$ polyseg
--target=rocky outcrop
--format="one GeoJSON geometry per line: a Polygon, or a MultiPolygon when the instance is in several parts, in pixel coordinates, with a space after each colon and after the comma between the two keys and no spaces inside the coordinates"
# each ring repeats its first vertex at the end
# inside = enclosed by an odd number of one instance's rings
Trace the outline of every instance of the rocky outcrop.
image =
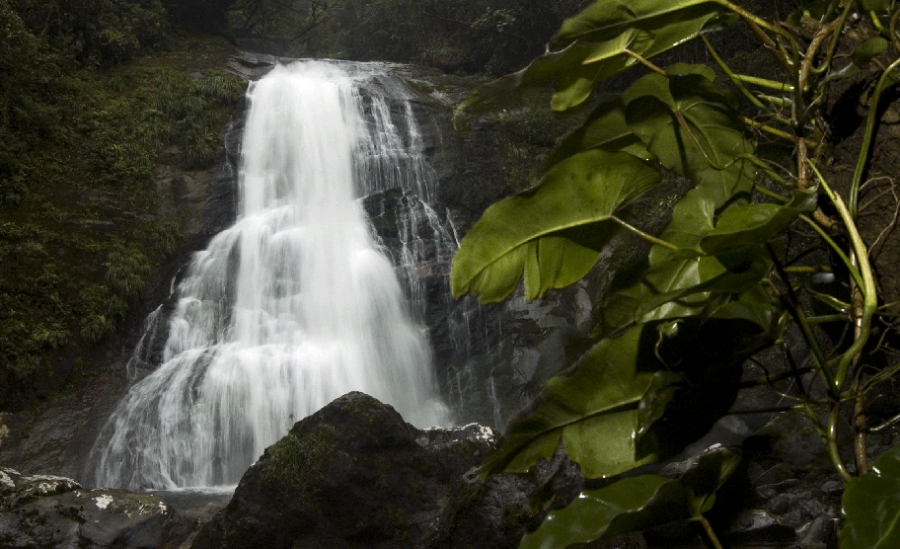
{"type": "MultiPolygon", "coordinates": [[[[286,437],[271,447],[245,474],[228,506],[203,527],[195,539],[193,549],[317,548],[358,549],[514,549],[526,531],[537,527],[548,510],[568,505],[582,490],[599,488],[611,482],[607,479],[584,480],[578,467],[560,451],[550,460],[541,460],[525,475],[499,474],[484,475],[478,466],[499,440],[491,430],[474,424],[462,428],[418,430],[408,424],[393,409],[362,393],[349,393],[294,426],[286,437]]],[[[735,549],[763,546],[823,549],[833,548],[842,486],[830,471],[820,467],[806,468],[759,458],[754,447],[763,441],[757,440],[749,446],[742,466],[719,493],[720,502],[709,516],[724,539],[735,549]]],[[[599,549],[703,548],[707,546],[689,522],[679,522],[631,534],[595,546],[599,549]]],[[[677,478],[699,465],[695,456],[649,468],[662,476],[677,478]]],[[[722,448],[714,445],[707,452],[722,448]]]]}
{"type": "MultiPolygon", "coordinates": [[[[608,479],[584,480],[578,467],[560,451],[550,460],[540,460],[526,475],[500,474],[485,475],[479,467],[484,457],[496,448],[498,437],[491,429],[474,424],[459,428],[419,430],[405,422],[393,408],[361,393],[349,393],[294,425],[287,435],[268,449],[243,477],[230,503],[197,530],[197,520],[208,520],[215,506],[178,514],[160,498],[117,490],[84,490],[72,479],[52,476],[24,476],[8,469],[0,469],[0,547],[15,549],[84,547],[230,549],[300,549],[325,547],[339,549],[514,549],[526,532],[537,527],[547,511],[567,505],[583,490],[606,486],[608,479]]],[[[834,545],[842,484],[816,456],[791,447],[792,459],[759,436],[745,442],[744,463],[719,493],[718,502],[709,518],[731,547],[796,547],[802,549],[832,549],[834,545]]],[[[633,533],[595,547],[601,549],[704,548],[705,544],[687,521],[633,533]]],[[[700,463],[695,457],[650,467],[657,474],[676,479],[700,463]]],[[[773,425],[763,432],[775,436],[773,425]]]]}
{"type": "Polygon", "coordinates": [[[0,468],[0,547],[7,549],[65,549],[78,547],[84,549],[141,549],[178,547],[189,533],[188,524],[164,501],[154,496],[135,494],[120,490],[85,490],[71,478],[43,475],[27,476],[6,468],[0,468]]]}
{"type": "Polygon", "coordinates": [[[193,549],[319,548],[348,549],[426,548],[483,549],[516,548],[529,520],[535,516],[529,505],[529,495],[552,478],[563,478],[571,484],[571,497],[576,494],[581,481],[572,463],[547,465],[528,477],[497,475],[485,482],[474,469],[497,442],[492,430],[476,425],[447,430],[435,429],[420,431],[405,422],[395,410],[362,393],[349,393],[294,426],[286,437],[271,447],[245,474],[228,506],[199,532],[193,549]]]}

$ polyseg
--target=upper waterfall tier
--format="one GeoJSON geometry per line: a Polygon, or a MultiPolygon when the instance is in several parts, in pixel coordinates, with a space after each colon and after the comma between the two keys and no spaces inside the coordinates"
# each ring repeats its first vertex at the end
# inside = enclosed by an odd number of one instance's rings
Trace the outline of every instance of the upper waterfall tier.
{"type": "MultiPolygon", "coordinates": [[[[315,411],[337,397],[352,390],[365,392],[395,406],[408,420],[420,426],[448,423],[448,416],[435,391],[430,352],[423,327],[412,320],[392,263],[374,245],[358,195],[398,186],[427,198],[430,192],[429,169],[421,154],[415,122],[410,111],[399,128],[383,98],[361,87],[376,76],[370,73],[351,74],[333,63],[299,62],[276,68],[249,89],[250,108],[243,141],[238,218],[235,225],[216,236],[205,250],[196,254],[177,292],[177,304],[167,324],[167,338],[158,367],[134,383],[103,429],[92,454],[94,482],[107,486],[165,488],[235,484],[249,465],[295,421],[315,411]]],[[[136,379],[147,372],[134,368],[136,379]]]]}

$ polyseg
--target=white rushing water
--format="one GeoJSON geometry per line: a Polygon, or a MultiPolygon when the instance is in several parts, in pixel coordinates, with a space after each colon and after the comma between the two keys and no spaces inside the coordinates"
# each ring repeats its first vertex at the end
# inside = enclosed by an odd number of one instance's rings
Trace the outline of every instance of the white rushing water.
{"type": "Polygon", "coordinates": [[[411,119],[404,129],[393,125],[383,100],[362,97],[358,84],[368,76],[349,75],[335,64],[300,62],[278,67],[250,87],[250,107],[243,140],[239,213],[235,225],[216,236],[205,251],[196,254],[177,292],[178,302],[168,324],[168,335],[158,368],[134,383],[104,427],[91,455],[93,481],[104,486],[166,489],[236,484],[248,466],[297,421],[351,390],[362,391],[394,406],[407,420],[420,427],[448,423],[445,409],[436,396],[425,329],[411,320],[393,265],[374,244],[357,193],[392,185],[422,187],[421,159],[412,151],[418,134],[411,119]],[[362,118],[364,109],[374,114],[375,121],[362,118]]]}

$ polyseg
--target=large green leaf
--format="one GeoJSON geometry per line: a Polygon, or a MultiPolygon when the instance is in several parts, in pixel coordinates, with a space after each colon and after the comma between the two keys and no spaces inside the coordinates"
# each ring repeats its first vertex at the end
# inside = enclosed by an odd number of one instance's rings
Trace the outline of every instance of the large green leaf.
{"type": "Polygon", "coordinates": [[[618,535],[675,521],[698,517],[710,509],[714,500],[714,495],[735,470],[740,460],[740,455],[722,448],[700,456],[696,464],[678,479],[670,479],[655,475],[643,475],[620,480],[602,489],[582,492],[579,497],[563,509],[551,512],[536,531],[525,536],[518,549],[562,549],[609,539],[618,535]]]}
{"type": "MultiPolygon", "coordinates": [[[[551,108],[555,111],[565,111],[580,105],[592,95],[596,83],[615,75],[636,63],[635,59],[626,52],[645,51],[654,43],[654,35],[634,29],[630,29],[618,37],[606,42],[596,43],[587,57],[582,60],[581,65],[555,74],[554,93],[551,99],[551,108]]],[[[575,44],[593,44],[579,42],[575,44]]]]}
{"type": "Polygon", "coordinates": [[[889,0],[860,0],[861,5],[864,10],[871,11],[882,11],[887,10],[890,4],[889,0]]]}
{"type": "MultiPolygon", "coordinates": [[[[669,89],[669,76],[654,73],[650,73],[639,79],[620,95],[620,100],[627,104],[636,99],[645,96],[656,97],[674,109],[676,105],[669,89]]],[[[675,63],[665,67],[666,75],[676,75],[680,76],[693,75],[700,75],[710,82],[714,82],[716,74],[714,70],[706,65],[702,65],[682,63],[675,63]]]]}
{"type": "Polygon", "coordinates": [[[900,547],[900,445],[896,445],[888,450],[873,462],[869,474],[850,480],[846,486],[842,502],[843,524],[839,534],[839,545],[841,549],[892,549],[900,547]]]}
{"type": "Polygon", "coordinates": [[[619,338],[603,340],[586,353],[570,371],[548,381],[535,403],[526,414],[512,419],[499,449],[484,462],[490,471],[525,472],[539,459],[552,457],[561,440],[570,458],[581,465],[583,475],[590,477],[603,477],[615,475],[646,462],[636,458],[634,442],[638,404],[651,384],[652,372],[637,372],[642,342],[643,327],[636,327],[619,338]]]}
{"type": "Polygon", "coordinates": [[[635,477],[623,479],[603,489],[581,493],[578,498],[563,509],[551,512],[536,531],[525,536],[518,549],[563,549],[575,545],[606,539],[636,530],[685,518],[686,491],[680,483],[671,479],[654,475],[643,475],[635,477]]]}
{"type": "MultiPolygon", "coordinates": [[[[630,101],[626,110],[626,120],[629,126],[666,168],[690,176],[696,185],[674,206],[672,221],[660,235],[661,239],[675,245],[677,250],[657,244],[651,247],[646,270],[641,278],[618,292],[604,311],[604,326],[609,329],[629,324],[679,318],[718,311],[745,292],[751,291],[768,272],[769,265],[757,255],[745,254],[739,262],[733,257],[711,257],[701,244],[708,234],[716,232],[716,215],[724,215],[747,202],[755,171],[747,157],[753,153],[753,143],[744,135],[742,123],[729,96],[716,88],[705,71],[679,67],[682,74],[671,76],[667,81],[659,75],[650,75],[637,82],[625,93],[630,101]]],[[[793,209],[790,214],[780,213],[759,222],[753,235],[766,235],[797,214],[793,209]]],[[[728,217],[719,235],[706,242],[714,248],[723,242],[734,243],[740,239],[740,230],[729,227],[728,217]]],[[[767,318],[766,314],[759,311],[747,311],[757,318],[767,318]]]]}
{"type": "MultiPolygon", "coordinates": [[[[687,21],[694,21],[721,14],[724,8],[708,0],[600,0],[589,6],[578,14],[564,21],[559,30],[551,41],[551,47],[559,47],[580,40],[596,42],[607,41],[633,28],[658,30],[687,21]]],[[[694,37],[691,33],[677,33],[673,31],[665,40],[675,46],[694,37]]]]}
{"type": "MultiPolygon", "coordinates": [[[[713,190],[700,186],[690,190],[673,208],[672,220],[660,236],[664,240],[676,245],[680,248],[695,249],[699,250],[699,244],[703,237],[713,230],[716,210],[720,204],[713,190]]],[[[657,264],[668,259],[673,255],[671,250],[656,245],[650,252],[650,260],[652,264],[657,264]]]]}
{"type": "Polygon", "coordinates": [[[530,296],[539,296],[548,288],[562,287],[584,276],[599,256],[598,249],[591,252],[581,245],[558,238],[562,231],[609,222],[611,216],[659,182],[661,174],[630,154],[592,150],[573,156],[550,170],[536,187],[503,200],[489,207],[463,240],[452,262],[451,288],[455,296],[471,293],[480,296],[482,302],[502,301],[514,291],[529,264],[526,293],[530,296]]]}
{"type": "Polygon", "coordinates": [[[596,107],[583,124],[566,136],[551,155],[547,162],[547,166],[552,166],[573,155],[591,149],[601,149],[609,151],[620,151],[629,153],[646,160],[651,160],[655,157],[649,152],[644,144],[631,130],[627,125],[625,119],[625,105],[621,100],[617,99],[612,101],[603,103],[596,107]]]}
{"type": "Polygon", "coordinates": [[[829,71],[828,75],[825,80],[826,83],[830,81],[851,77],[857,73],[860,68],[864,68],[870,64],[872,60],[883,53],[889,45],[889,42],[880,36],[872,36],[863,41],[856,46],[850,56],[851,62],[839,69],[829,71]]]}
{"type": "MultiPolygon", "coordinates": [[[[648,151],[646,146],[626,124],[625,111],[628,102],[646,95],[656,96],[666,101],[675,109],[675,103],[668,89],[668,80],[665,76],[654,73],[642,78],[614,100],[602,103],[596,107],[583,124],[566,136],[548,160],[547,165],[551,166],[573,155],[583,151],[596,148],[612,151],[624,151],[646,160],[655,160],[654,155],[648,151]]],[[[675,75],[700,74],[710,81],[715,79],[715,72],[706,65],[694,65],[677,63],[666,67],[667,73],[675,75]]]]}
{"type": "Polygon", "coordinates": [[[732,263],[745,259],[749,255],[758,253],[758,249],[791,223],[797,219],[800,214],[812,211],[816,206],[816,193],[812,190],[794,190],[791,202],[785,205],[761,203],[742,204],[728,210],[718,219],[715,228],[705,234],[700,240],[699,245],[704,253],[730,258],[732,263]]]}
{"type": "MultiPolygon", "coordinates": [[[[721,311],[730,301],[738,299],[745,292],[753,291],[771,270],[771,262],[761,255],[739,270],[729,270],[716,257],[706,256],[686,259],[678,257],[673,257],[650,268],[641,279],[615,294],[610,300],[603,312],[602,333],[607,333],[629,325],[697,316],[709,317],[726,315],[721,311]]],[[[750,319],[761,319],[768,321],[769,317],[760,311],[754,310],[750,319]]]]}
{"type": "MultiPolygon", "coordinates": [[[[636,439],[640,444],[640,439],[649,433],[652,426],[664,416],[666,409],[675,398],[681,387],[684,377],[677,373],[669,370],[658,370],[653,376],[647,390],[639,403],[637,416],[637,428],[635,434],[636,439]]],[[[674,324],[675,329],[678,330],[678,325],[674,324]]],[[[664,334],[660,333],[661,339],[664,334]]]]}
{"type": "Polygon", "coordinates": [[[659,237],[680,247],[677,251],[658,245],[651,247],[647,265],[641,277],[628,276],[627,285],[618,289],[603,311],[603,330],[610,331],[632,324],[681,318],[697,315],[721,318],[740,318],[758,323],[766,330],[770,326],[773,304],[766,294],[758,292],[759,283],[771,271],[771,263],[761,244],[766,234],[770,236],[796,216],[799,210],[809,206],[807,193],[800,193],[790,205],[762,221],[745,236],[740,227],[731,227],[728,221],[720,230],[721,241],[714,239],[706,241],[711,247],[711,252],[704,251],[701,242],[715,231],[714,222],[715,208],[722,199],[718,187],[698,186],[690,191],[674,208],[672,221],[659,237]],[[720,258],[707,253],[722,253],[727,257],[720,258]],[[731,301],[741,301],[740,305],[728,306],[731,301]],[[744,246],[749,243],[757,244],[756,248],[744,246]]]}
{"type": "Polygon", "coordinates": [[[770,333],[774,328],[774,322],[781,310],[780,305],[769,292],[765,286],[761,284],[739,295],[737,299],[731,300],[717,308],[711,308],[707,310],[707,318],[727,320],[745,320],[753,323],[770,333]]]}
{"type": "Polygon", "coordinates": [[[720,489],[736,470],[741,460],[741,454],[723,447],[714,448],[697,458],[696,466],[690,468],[681,475],[679,481],[686,489],[691,516],[696,518],[711,510],[715,500],[715,494],[720,489]]]}
{"type": "Polygon", "coordinates": [[[641,45],[652,41],[653,37],[645,32],[631,30],[609,41],[600,43],[586,42],[575,42],[560,50],[549,52],[536,58],[523,70],[500,78],[479,88],[460,105],[458,113],[476,114],[501,108],[510,102],[510,94],[521,87],[538,84],[554,84],[555,91],[551,104],[555,110],[564,110],[580,103],[592,93],[595,81],[607,78],[634,64],[634,60],[626,54],[626,50],[643,49],[641,45]]]}
{"type": "MultiPolygon", "coordinates": [[[[582,38],[567,39],[568,33],[559,34],[551,51],[537,58],[524,70],[501,78],[480,88],[460,106],[459,112],[475,113],[495,109],[509,102],[511,92],[522,86],[538,84],[553,84],[555,91],[550,105],[554,110],[564,111],[582,104],[593,92],[596,83],[609,78],[638,63],[632,53],[649,59],[697,36],[725,11],[717,4],[705,1],[677,2],[675,9],[657,9],[669,1],[651,0],[638,0],[636,8],[654,15],[646,17],[619,17],[608,26],[592,9],[606,2],[599,2],[567,22],[571,26],[600,24],[602,29],[585,33],[582,38]]],[[[610,10],[609,5],[599,8],[604,14],[610,10]]]]}
{"type": "MultiPolygon", "coordinates": [[[[570,75],[559,73],[555,85],[555,92],[551,102],[552,110],[563,111],[579,105],[591,96],[595,83],[609,78],[639,63],[629,52],[636,54],[646,59],[652,58],[680,44],[696,37],[721,14],[721,9],[711,3],[680,11],[676,17],[642,21],[643,25],[629,27],[616,37],[611,39],[612,43],[621,43],[624,37],[628,39],[627,48],[613,55],[586,58],[583,62],[578,81],[573,82],[570,75]]],[[[575,44],[588,43],[598,43],[595,41],[578,40],[575,44]]],[[[605,39],[598,42],[606,45],[605,39]]]]}
{"type": "Polygon", "coordinates": [[[889,42],[885,39],[879,36],[872,36],[863,41],[855,47],[851,55],[852,63],[859,67],[863,67],[876,57],[884,52],[889,47],[889,42]]]}
{"type": "Polygon", "coordinates": [[[744,125],[729,95],[719,89],[702,74],[671,75],[667,92],[658,88],[654,94],[637,98],[628,104],[626,119],[629,126],[666,168],[691,177],[698,185],[706,185],[719,192],[712,198],[717,207],[732,197],[738,185],[751,186],[753,175],[752,164],[745,158],[755,150],[744,130],[744,125]]]}
{"type": "Polygon", "coordinates": [[[525,265],[524,271],[526,295],[527,299],[535,299],[541,296],[549,289],[565,287],[575,283],[579,280],[591,269],[598,259],[598,252],[561,236],[545,236],[539,240],[531,241],[528,260],[525,265]]]}

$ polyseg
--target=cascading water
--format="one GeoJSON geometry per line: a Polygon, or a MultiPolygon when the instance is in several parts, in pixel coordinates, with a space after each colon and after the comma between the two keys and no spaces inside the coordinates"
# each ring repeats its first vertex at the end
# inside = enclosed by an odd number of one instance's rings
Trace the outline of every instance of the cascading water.
{"type": "Polygon", "coordinates": [[[156,369],[133,384],[100,433],[91,458],[93,480],[97,485],[165,489],[236,484],[248,466],[293,423],[350,390],[360,390],[391,404],[415,425],[447,424],[449,417],[436,395],[425,330],[409,318],[400,284],[390,261],[374,246],[356,192],[398,185],[422,191],[422,161],[412,158],[380,101],[361,95],[356,78],[331,63],[301,62],[277,67],[249,90],[250,108],[243,141],[239,215],[235,225],[216,236],[205,251],[196,254],[177,292],[178,302],[168,324],[168,336],[156,369]],[[364,121],[362,110],[371,112],[375,121],[364,121]]]}

